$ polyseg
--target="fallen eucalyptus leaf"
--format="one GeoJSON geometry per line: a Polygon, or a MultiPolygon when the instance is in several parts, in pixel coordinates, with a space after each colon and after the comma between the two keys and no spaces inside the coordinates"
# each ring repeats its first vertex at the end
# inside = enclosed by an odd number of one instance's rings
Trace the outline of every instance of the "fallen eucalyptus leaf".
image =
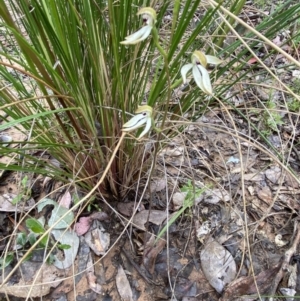
{"type": "Polygon", "coordinates": [[[53,212],[52,210],[51,216],[48,222],[48,224],[50,227],[54,225],[53,229],[65,229],[67,228],[73,223],[74,219],[74,213],[69,209],[59,205],[54,201],[48,198],[44,199],[39,203],[37,207],[39,213],[46,205],[53,205],[54,207],[53,212]],[[62,219],[60,217],[64,216],[62,219]],[[61,219],[59,222],[57,220],[61,219]]]}
{"type": "Polygon", "coordinates": [[[234,280],[236,273],[236,265],[234,259],[230,253],[221,245],[217,241],[210,237],[207,242],[204,248],[200,253],[201,265],[205,276],[211,285],[215,288],[218,293],[222,292],[226,284],[227,284],[234,280]]]}
{"type": "Polygon", "coordinates": [[[122,300],[127,301],[133,301],[133,295],[129,282],[125,273],[121,265],[120,264],[116,277],[116,285],[119,293],[122,300]]]}
{"type": "Polygon", "coordinates": [[[161,225],[163,222],[167,217],[167,213],[166,211],[154,210],[143,210],[135,215],[133,219],[133,223],[141,229],[144,230],[146,230],[145,226],[144,226],[147,221],[148,221],[157,225],[161,225]]]}
{"type": "Polygon", "coordinates": [[[79,239],[75,232],[68,230],[66,230],[68,231],[55,229],[51,232],[53,235],[56,241],[57,241],[64,245],[69,245],[72,247],[71,248],[63,250],[64,256],[64,260],[59,260],[59,259],[56,254],[54,257],[55,258],[54,262],[54,266],[60,269],[66,269],[70,267],[73,263],[76,257],[78,251],[79,245],[79,239]]]}

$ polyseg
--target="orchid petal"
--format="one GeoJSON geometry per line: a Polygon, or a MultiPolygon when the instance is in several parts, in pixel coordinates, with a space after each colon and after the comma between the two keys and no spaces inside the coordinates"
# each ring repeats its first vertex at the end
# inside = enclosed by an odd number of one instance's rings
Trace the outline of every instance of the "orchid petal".
{"type": "Polygon", "coordinates": [[[132,131],[142,126],[146,123],[149,118],[149,117],[146,111],[142,113],[138,114],[133,117],[127,122],[123,125],[122,130],[123,131],[127,132],[132,131]]]}
{"type": "Polygon", "coordinates": [[[192,69],[193,65],[193,64],[190,63],[185,65],[181,68],[181,74],[183,79],[183,83],[185,84],[187,80],[186,81],[186,76],[189,70],[192,69]]]}
{"type": "Polygon", "coordinates": [[[133,43],[135,44],[144,40],[149,36],[152,30],[152,26],[149,25],[144,27],[145,29],[144,34],[138,39],[133,43]]]}
{"type": "Polygon", "coordinates": [[[147,133],[148,133],[152,125],[151,117],[149,117],[146,122],[146,125],[144,129],[137,139],[139,140],[140,139],[147,133]]]}
{"type": "Polygon", "coordinates": [[[208,94],[212,94],[212,88],[211,83],[208,72],[207,71],[203,66],[199,65],[194,65],[193,70],[193,76],[196,83],[200,89],[204,92],[208,94]]]}
{"type": "Polygon", "coordinates": [[[204,87],[202,81],[202,75],[200,71],[197,67],[197,65],[194,65],[192,70],[193,74],[193,77],[198,87],[203,91],[204,91],[204,87]]]}
{"type": "Polygon", "coordinates": [[[197,66],[200,70],[202,74],[202,81],[204,88],[204,92],[206,92],[208,94],[212,94],[212,87],[210,77],[208,72],[203,66],[199,65],[197,65],[197,66]]]}
{"type": "Polygon", "coordinates": [[[197,64],[199,63],[206,68],[207,64],[207,60],[206,55],[202,52],[197,50],[193,52],[192,57],[192,62],[193,64],[197,64]]]}
{"type": "Polygon", "coordinates": [[[211,55],[205,55],[206,59],[207,59],[207,63],[210,64],[217,65],[222,63],[223,61],[216,57],[211,55]]]}
{"type": "Polygon", "coordinates": [[[144,26],[136,32],[126,37],[125,36],[125,41],[120,42],[121,44],[126,45],[132,45],[138,43],[138,42],[143,40],[147,38],[149,35],[152,29],[152,26],[144,26]]]}

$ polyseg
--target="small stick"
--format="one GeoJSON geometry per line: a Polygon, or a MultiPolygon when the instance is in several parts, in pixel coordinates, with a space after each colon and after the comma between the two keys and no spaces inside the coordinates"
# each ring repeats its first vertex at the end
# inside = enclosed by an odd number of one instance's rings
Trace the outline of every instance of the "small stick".
{"type": "MultiPolygon", "coordinates": [[[[270,293],[271,296],[274,296],[276,293],[276,291],[280,282],[284,276],[286,272],[287,272],[289,267],[289,263],[293,254],[295,254],[297,250],[297,247],[300,241],[300,226],[296,220],[295,228],[297,228],[297,233],[296,237],[295,237],[292,245],[285,253],[283,257],[283,261],[280,269],[275,278],[273,282],[273,287],[270,293]]],[[[270,297],[269,301],[273,301],[273,297],[270,297]]]]}

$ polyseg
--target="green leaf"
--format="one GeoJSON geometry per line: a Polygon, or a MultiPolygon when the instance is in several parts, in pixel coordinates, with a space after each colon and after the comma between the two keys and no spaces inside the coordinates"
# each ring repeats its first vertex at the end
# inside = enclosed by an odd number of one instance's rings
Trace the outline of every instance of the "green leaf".
{"type": "Polygon", "coordinates": [[[17,234],[16,240],[16,244],[20,245],[24,247],[24,244],[25,246],[27,240],[27,236],[26,233],[22,232],[21,232],[17,234]]]}
{"type": "Polygon", "coordinates": [[[29,245],[33,245],[36,241],[37,239],[37,235],[35,233],[31,232],[31,234],[30,232],[27,238],[27,241],[31,244],[29,245]]]}
{"type": "Polygon", "coordinates": [[[49,236],[47,233],[47,235],[43,237],[39,243],[42,247],[46,247],[48,244],[49,236]]]}
{"type": "Polygon", "coordinates": [[[26,177],[25,175],[21,181],[22,187],[25,188],[27,184],[28,180],[28,176],[26,174],[26,177]]]}
{"type": "Polygon", "coordinates": [[[22,194],[18,194],[17,196],[12,199],[12,204],[15,205],[19,203],[22,199],[22,194]]]}
{"type": "Polygon", "coordinates": [[[58,244],[58,248],[62,250],[66,250],[71,248],[71,246],[67,244],[58,244]]]}
{"type": "Polygon", "coordinates": [[[37,219],[33,218],[28,218],[26,221],[26,225],[28,229],[29,229],[33,232],[39,234],[44,233],[45,231],[44,227],[43,226],[37,219]]]}
{"type": "Polygon", "coordinates": [[[1,270],[7,267],[12,261],[14,257],[15,256],[11,253],[7,254],[5,257],[1,258],[0,259],[0,270],[1,270]]]}

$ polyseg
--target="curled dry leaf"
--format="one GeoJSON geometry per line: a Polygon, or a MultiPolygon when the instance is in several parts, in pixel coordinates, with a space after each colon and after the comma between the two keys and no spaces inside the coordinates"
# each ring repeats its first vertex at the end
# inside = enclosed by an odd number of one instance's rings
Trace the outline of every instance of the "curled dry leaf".
{"type": "Polygon", "coordinates": [[[211,237],[210,237],[200,255],[202,269],[205,276],[211,285],[215,288],[218,293],[222,292],[226,284],[227,284],[234,280],[236,273],[236,265],[234,259],[230,253],[221,245],[211,237]]]}
{"type": "Polygon", "coordinates": [[[281,293],[285,296],[286,296],[285,300],[288,301],[294,301],[294,298],[293,297],[295,296],[296,292],[297,291],[291,288],[281,288],[279,289],[281,293]]]}
{"type": "Polygon", "coordinates": [[[210,221],[204,221],[200,227],[198,228],[197,228],[196,232],[197,238],[201,243],[205,237],[210,233],[212,229],[210,221]]]}
{"type": "Polygon", "coordinates": [[[117,205],[118,211],[123,215],[129,217],[131,217],[136,210],[139,211],[145,210],[144,205],[142,204],[140,204],[138,208],[135,208],[139,205],[137,203],[133,201],[134,202],[129,202],[123,203],[125,202],[119,202],[117,205]]]}
{"type": "Polygon", "coordinates": [[[286,241],[282,239],[282,235],[281,234],[277,234],[275,237],[275,243],[278,247],[282,247],[288,244],[289,242],[290,241],[286,241]]]}
{"type": "Polygon", "coordinates": [[[157,243],[155,241],[156,239],[154,235],[152,234],[150,238],[146,244],[143,256],[143,262],[144,266],[152,276],[154,273],[155,265],[157,257],[161,252],[164,248],[167,241],[163,239],[159,239],[157,243]]]}

